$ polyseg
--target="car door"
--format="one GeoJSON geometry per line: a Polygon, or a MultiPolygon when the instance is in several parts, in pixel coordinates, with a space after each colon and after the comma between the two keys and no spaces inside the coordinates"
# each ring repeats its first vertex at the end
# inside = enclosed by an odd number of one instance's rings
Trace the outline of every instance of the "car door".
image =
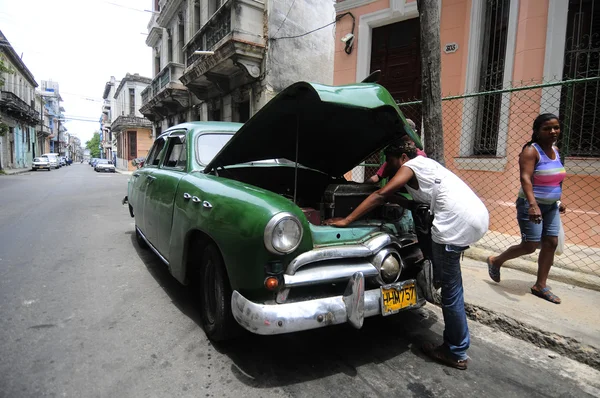
{"type": "Polygon", "coordinates": [[[153,181],[151,176],[152,170],[157,168],[164,152],[164,148],[167,140],[163,137],[158,137],[155,141],[149,152],[143,167],[133,172],[132,176],[130,192],[128,198],[134,213],[136,226],[140,229],[146,238],[148,238],[147,233],[148,229],[146,224],[145,213],[147,190],[149,182],[153,181]]]}
{"type": "Polygon", "coordinates": [[[148,185],[146,206],[144,210],[148,235],[150,240],[163,257],[168,261],[171,230],[175,197],[179,183],[186,173],[186,162],[187,158],[185,130],[178,130],[170,133],[166,143],[163,160],[158,168],[152,170],[153,180],[148,185]]]}

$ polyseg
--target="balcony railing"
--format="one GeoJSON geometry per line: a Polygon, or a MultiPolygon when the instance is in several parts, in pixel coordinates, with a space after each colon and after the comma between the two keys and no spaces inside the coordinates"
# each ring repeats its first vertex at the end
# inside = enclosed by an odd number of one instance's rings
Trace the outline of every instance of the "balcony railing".
{"type": "Polygon", "coordinates": [[[15,94],[11,92],[7,91],[1,91],[0,104],[4,106],[8,111],[17,112],[27,121],[32,122],[39,122],[40,116],[39,112],[38,112],[29,105],[15,94]]]}
{"type": "Polygon", "coordinates": [[[228,0],[209,20],[195,35],[193,39],[187,44],[186,51],[186,57],[187,66],[192,65],[198,58],[204,56],[194,54],[195,51],[204,51],[211,50],[213,46],[226,36],[231,32],[231,10],[232,0],[228,0]]]}
{"type": "Polygon", "coordinates": [[[165,66],[161,72],[152,80],[152,83],[141,92],[142,102],[142,106],[146,104],[161,91],[170,83],[174,83],[181,84],[178,79],[181,75],[183,71],[183,65],[176,63],[171,62],[165,66]]]}
{"type": "Polygon", "coordinates": [[[125,128],[152,128],[152,123],[148,119],[134,116],[127,116],[121,115],[112,123],[111,128],[112,131],[120,131],[125,128]]]}

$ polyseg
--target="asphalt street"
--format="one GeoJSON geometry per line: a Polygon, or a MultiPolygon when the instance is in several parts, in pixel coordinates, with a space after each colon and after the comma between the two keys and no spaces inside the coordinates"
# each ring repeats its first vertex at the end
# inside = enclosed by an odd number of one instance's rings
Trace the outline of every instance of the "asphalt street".
{"type": "Polygon", "coordinates": [[[174,280],[156,256],[136,246],[132,219],[120,201],[126,193],[128,175],[95,173],[88,164],[76,164],[56,170],[0,177],[0,396],[5,397],[306,397],[573,397],[600,396],[600,372],[471,321],[472,341],[469,370],[460,372],[429,361],[417,348],[422,340],[441,341],[443,326],[439,309],[430,305],[420,310],[383,319],[367,319],[362,330],[342,326],[292,335],[265,337],[249,335],[228,344],[211,344],[203,334],[194,293],[174,280]]]}

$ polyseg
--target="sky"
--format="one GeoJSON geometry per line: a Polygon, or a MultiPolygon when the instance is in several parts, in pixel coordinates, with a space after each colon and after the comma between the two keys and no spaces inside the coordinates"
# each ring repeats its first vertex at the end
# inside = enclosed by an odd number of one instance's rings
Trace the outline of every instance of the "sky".
{"type": "Polygon", "coordinates": [[[151,48],[145,45],[147,26],[152,14],[143,10],[151,10],[153,0],[0,0],[0,29],[31,72],[39,86],[44,79],[58,82],[66,116],[94,120],[93,122],[77,121],[68,121],[65,125],[69,133],[78,136],[83,144],[92,137],[94,132],[99,130],[104,86],[112,75],[119,81],[127,73],[138,73],[143,76],[151,77],[152,58],[151,48]]]}

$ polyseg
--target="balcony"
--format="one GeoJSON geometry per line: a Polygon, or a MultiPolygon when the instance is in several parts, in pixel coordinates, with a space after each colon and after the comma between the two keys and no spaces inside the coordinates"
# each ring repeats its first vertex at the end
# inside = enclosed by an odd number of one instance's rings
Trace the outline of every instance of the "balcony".
{"type": "Polygon", "coordinates": [[[49,137],[52,135],[52,131],[50,127],[48,125],[42,124],[38,124],[37,127],[37,132],[38,136],[44,136],[49,137]]]}
{"type": "Polygon", "coordinates": [[[109,100],[104,100],[102,108],[102,113],[105,114],[109,114],[111,108],[111,104],[109,100]]]}
{"type": "Polygon", "coordinates": [[[141,128],[145,128],[150,129],[152,128],[152,124],[148,119],[134,116],[120,116],[111,124],[111,131],[116,133],[129,128],[134,129],[141,128]]]}
{"type": "Polygon", "coordinates": [[[15,94],[8,91],[0,91],[0,107],[7,113],[16,119],[34,125],[38,124],[40,120],[40,114],[24,101],[15,94]]]}
{"type": "Polygon", "coordinates": [[[261,65],[265,49],[264,26],[264,2],[256,0],[227,0],[215,13],[205,25],[200,28],[184,48],[187,62],[185,71],[180,79],[186,87],[202,100],[218,96],[231,91],[235,87],[249,83],[257,79],[261,73],[261,65]],[[214,55],[197,55],[193,53],[198,50],[209,51],[214,51],[214,55]]]}
{"type": "Polygon", "coordinates": [[[142,100],[142,106],[139,111],[147,118],[152,121],[158,120],[181,112],[188,108],[189,104],[189,96],[187,88],[180,82],[180,78],[183,72],[183,65],[171,62],[153,79],[150,85],[143,90],[141,94],[142,100]]]}

